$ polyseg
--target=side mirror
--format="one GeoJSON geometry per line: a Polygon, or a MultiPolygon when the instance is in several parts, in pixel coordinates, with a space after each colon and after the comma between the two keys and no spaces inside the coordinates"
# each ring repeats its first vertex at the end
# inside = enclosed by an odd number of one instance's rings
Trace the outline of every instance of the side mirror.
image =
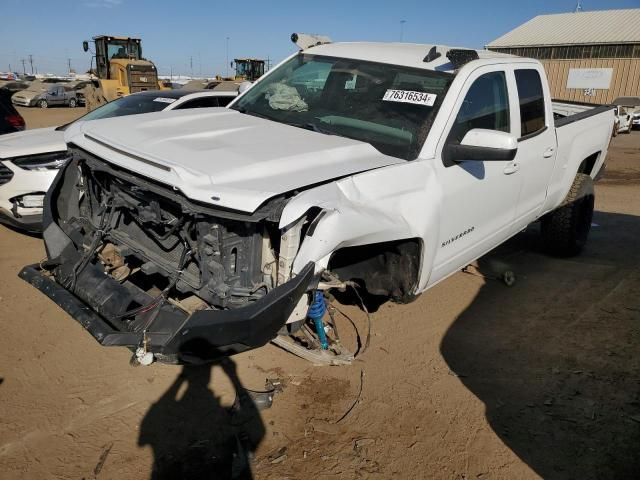
{"type": "Polygon", "coordinates": [[[82,45],[84,53],[85,51],[86,53],[89,49],[89,45],[88,41],[83,41],[82,45]]]}
{"type": "Polygon", "coordinates": [[[445,154],[448,161],[506,161],[513,160],[516,156],[518,145],[517,139],[512,135],[508,133],[499,131],[484,129],[472,129],[466,133],[464,137],[460,143],[450,143],[445,146],[445,154]]]}

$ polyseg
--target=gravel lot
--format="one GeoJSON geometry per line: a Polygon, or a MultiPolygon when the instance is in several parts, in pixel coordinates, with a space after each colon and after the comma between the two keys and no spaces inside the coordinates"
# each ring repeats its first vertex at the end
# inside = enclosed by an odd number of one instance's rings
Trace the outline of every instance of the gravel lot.
{"type": "MultiPolygon", "coordinates": [[[[162,365],[132,368],[128,350],[103,348],[58,307],[16,276],[21,267],[45,257],[41,239],[0,226],[0,378],[0,476],[4,479],[149,479],[155,464],[158,479],[224,478],[231,467],[227,460],[239,436],[256,447],[253,477],[260,479],[306,478],[435,479],[640,479],[640,188],[640,130],[613,139],[605,177],[597,186],[596,214],[589,244],[580,258],[554,259],[539,253],[535,225],[477,263],[480,270],[489,274],[511,268],[518,277],[513,288],[475,275],[458,273],[406,306],[385,304],[374,314],[371,347],[350,367],[316,368],[270,345],[211,368],[185,368],[162,365]],[[229,411],[239,385],[255,390],[263,388],[267,377],[283,385],[272,407],[259,413],[248,405],[232,416],[229,411]]],[[[29,128],[62,124],[84,113],[84,109],[21,109],[29,128]]],[[[366,316],[356,307],[338,305],[363,333],[366,316]]],[[[339,316],[347,344],[356,347],[352,326],[339,316]]]]}

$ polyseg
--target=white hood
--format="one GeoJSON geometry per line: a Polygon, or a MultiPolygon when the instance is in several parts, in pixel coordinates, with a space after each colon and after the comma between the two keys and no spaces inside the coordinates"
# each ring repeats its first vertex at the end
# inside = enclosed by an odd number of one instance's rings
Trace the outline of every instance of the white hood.
{"type": "Polygon", "coordinates": [[[64,141],[64,131],[55,131],[55,127],[29,130],[0,136],[0,159],[5,159],[19,156],[39,154],[66,150],[66,145],[64,141]]]}
{"type": "Polygon", "coordinates": [[[66,143],[73,143],[107,161],[179,189],[189,198],[235,210],[253,212],[265,201],[274,196],[319,182],[405,161],[381,154],[369,144],[337,136],[331,136],[290,126],[221,108],[163,112],[85,122],[77,128],[70,128],[65,135],[66,143]]]}

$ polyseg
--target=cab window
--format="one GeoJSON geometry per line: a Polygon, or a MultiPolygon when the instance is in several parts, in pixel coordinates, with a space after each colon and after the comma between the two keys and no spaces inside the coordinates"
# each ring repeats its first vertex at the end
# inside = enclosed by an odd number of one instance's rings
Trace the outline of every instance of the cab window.
{"type": "Polygon", "coordinates": [[[519,100],[520,110],[521,137],[533,134],[540,131],[545,128],[545,109],[543,92],[541,79],[538,71],[533,69],[520,69],[515,71],[515,76],[519,100]]]}
{"type": "Polygon", "coordinates": [[[510,132],[510,117],[508,95],[505,72],[499,71],[485,74],[476,79],[469,89],[461,106],[450,134],[449,141],[455,143],[460,143],[468,131],[477,128],[510,132]]]}
{"type": "Polygon", "coordinates": [[[187,101],[180,105],[175,108],[176,110],[181,109],[205,108],[214,107],[218,107],[219,105],[217,97],[210,96],[208,97],[203,97],[187,101]]]}

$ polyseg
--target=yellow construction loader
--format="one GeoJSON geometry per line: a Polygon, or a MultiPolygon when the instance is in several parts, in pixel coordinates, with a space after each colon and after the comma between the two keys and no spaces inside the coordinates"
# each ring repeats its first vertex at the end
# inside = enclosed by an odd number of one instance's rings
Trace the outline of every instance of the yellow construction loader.
{"type": "MultiPolygon", "coordinates": [[[[154,63],[142,57],[141,39],[135,38],[101,35],[92,38],[95,45],[91,71],[97,78],[81,92],[88,110],[92,110],[105,103],[126,95],[140,91],[166,89],[158,83],[158,73],[154,63]],[[95,66],[92,65],[95,57],[95,66]]],[[[83,41],[83,48],[85,52],[89,51],[89,41],[83,41]]]]}
{"type": "Polygon", "coordinates": [[[260,59],[248,58],[241,59],[234,59],[236,72],[234,80],[255,81],[263,75],[265,70],[265,61],[260,59]]]}

